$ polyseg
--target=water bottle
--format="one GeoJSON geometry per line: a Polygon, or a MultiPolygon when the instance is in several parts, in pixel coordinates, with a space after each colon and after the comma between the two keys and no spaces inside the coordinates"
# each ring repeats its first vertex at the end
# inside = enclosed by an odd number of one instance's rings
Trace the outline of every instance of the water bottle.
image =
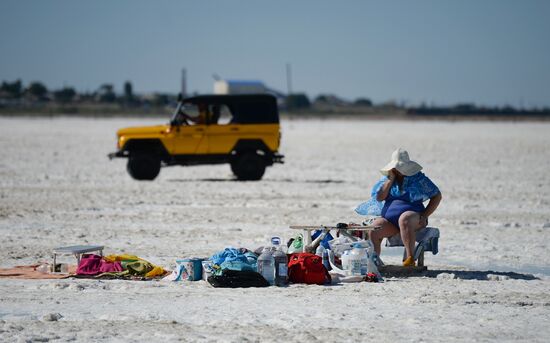
{"type": "Polygon", "coordinates": [[[323,264],[327,270],[328,271],[332,270],[332,268],[330,264],[329,255],[329,249],[325,249],[323,252],[322,261],[323,264]]]}
{"type": "Polygon", "coordinates": [[[361,275],[361,262],[362,256],[366,252],[362,249],[360,244],[355,243],[354,245],[353,243],[353,248],[351,251],[349,258],[350,271],[351,275],[361,275]]]}
{"type": "Polygon", "coordinates": [[[281,245],[281,241],[279,237],[273,237],[271,241],[272,241],[272,246],[276,249],[273,253],[274,265],[274,282],[276,286],[284,286],[288,284],[288,258],[281,245]]]}
{"type": "Polygon", "coordinates": [[[363,249],[363,252],[361,256],[361,275],[365,275],[368,273],[368,269],[369,257],[367,252],[366,249],[363,249]]]}
{"type": "Polygon", "coordinates": [[[257,261],[258,265],[258,271],[265,279],[270,285],[274,285],[275,271],[275,261],[271,251],[270,247],[265,247],[262,252],[257,261]]]}
{"type": "Polygon", "coordinates": [[[315,254],[316,255],[320,257],[322,257],[325,250],[325,248],[320,244],[317,248],[315,254]]]}
{"type": "Polygon", "coordinates": [[[328,251],[321,243],[316,250],[316,255],[322,258],[322,263],[328,271],[332,269],[330,265],[328,251]]]}
{"type": "Polygon", "coordinates": [[[349,261],[350,255],[350,250],[346,250],[342,253],[341,258],[342,269],[347,272],[350,273],[350,265],[349,261]]]}
{"type": "Polygon", "coordinates": [[[377,263],[378,257],[374,249],[374,246],[371,240],[367,240],[367,245],[366,252],[368,257],[367,266],[367,273],[371,273],[375,274],[378,279],[379,282],[382,282],[383,280],[382,276],[379,271],[377,267],[377,263]]]}

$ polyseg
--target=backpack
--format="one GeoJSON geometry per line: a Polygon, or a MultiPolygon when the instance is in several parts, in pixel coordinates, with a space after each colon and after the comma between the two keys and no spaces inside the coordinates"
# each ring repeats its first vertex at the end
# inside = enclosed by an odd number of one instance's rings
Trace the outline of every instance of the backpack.
{"type": "Polygon", "coordinates": [[[256,272],[252,271],[240,271],[228,269],[223,269],[220,275],[212,275],[207,278],[207,280],[213,287],[220,288],[236,288],[259,287],[268,287],[269,283],[264,279],[262,275],[256,272]]]}
{"type": "Polygon", "coordinates": [[[315,284],[322,285],[326,282],[331,282],[331,278],[329,272],[322,263],[322,257],[309,253],[295,253],[290,256],[288,264],[288,269],[289,281],[292,283],[296,283],[315,284]]]}

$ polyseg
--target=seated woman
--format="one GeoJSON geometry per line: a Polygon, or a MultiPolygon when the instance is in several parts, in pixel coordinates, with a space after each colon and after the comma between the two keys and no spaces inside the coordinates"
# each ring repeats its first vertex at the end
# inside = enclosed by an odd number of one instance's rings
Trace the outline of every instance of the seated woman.
{"type": "Polygon", "coordinates": [[[371,192],[372,198],[367,202],[359,205],[356,210],[357,214],[381,216],[373,221],[372,225],[382,227],[369,233],[369,237],[373,242],[376,253],[380,255],[381,247],[382,238],[390,237],[400,233],[406,252],[406,258],[402,265],[407,266],[415,266],[414,256],[415,238],[416,231],[427,226],[428,218],[437,208],[442,198],[441,193],[436,185],[420,171],[422,167],[417,163],[410,160],[407,151],[400,148],[393,152],[391,162],[379,171],[384,175],[374,186],[371,192]],[[423,202],[430,200],[425,208],[423,202]]]}

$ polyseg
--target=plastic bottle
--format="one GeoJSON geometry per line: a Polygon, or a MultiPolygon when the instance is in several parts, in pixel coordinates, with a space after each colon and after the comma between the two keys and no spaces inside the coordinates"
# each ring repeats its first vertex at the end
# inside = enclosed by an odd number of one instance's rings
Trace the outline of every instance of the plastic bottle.
{"type": "Polygon", "coordinates": [[[361,263],[362,255],[366,253],[365,252],[363,248],[362,249],[360,244],[355,243],[354,245],[353,243],[353,248],[350,253],[349,257],[350,271],[351,275],[361,275],[361,263]]]}
{"type": "Polygon", "coordinates": [[[320,257],[322,257],[325,250],[325,248],[320,244],[317,248],[315,254],[320,257]]]}
{"type": "Polygon", "coordinates": [[[320,244],[316,250],[316,255],[322,258],[322,263],[325,267],[327,270],[331,270],[331,266],[330,265],[328,252],[326,248],[321,244],[320,244]]]}
{"type": "Polygon", "coordinates": [[[366,252],[368,257],[367,266],[367,273],[372,273],[376,275],[379,282],[383,282],[383,278],[379,271],[377,267],[377,264],[378,256],[374,249],[374,246],[371,240],[367,240],[367,245],[366,252]]]}
{"type": "Polygon", "coordinates": [[[274,265],[274,282],[276,286],[284,286],[288,284],[288,259],[286,254],[283,250],[283,248],[280,243],[281,243],[281,239],[278,237],[273,237],[271,241],[272,241],[272,246],[276,249],[273,253],[274,265]]]}
{"type": "Polygon", "coordinates": [[[341,257],[341,261],[342,267],[343,270],[349,273],[351,273],[350,270],[350,268],[351,270],[349,261],[350,255],[350,250],[346,250],[342,253],[341,257]]]}
{"type": "Polygon", "coordinates": [[[361,275],[365,275],[368,273],[368,269],[369,257],[366,249],[363,249],[363,252],[361,256],[361,275]]]}
{"type": "Polygon", "coordinates": [[[36,272],[37,271],[41,273],[48,273],[50,272],[50,268],[48,264],[43,264],[39,266],[36,268],[36,272]]]}
{"type": "Polygon", "coordinates": [[[323,264],[327,270],[328,271],[332,270],[332,268],[330,264],[329,255],[329,249],[325,249],[323,252],[322,261],[323,264]]]}
{"type": "Polygon", "coordinates": [[[270,247],[265,247],[262,252],[257,261],[258,265],[258,271],[266,280],[270,285],[274,285],[275,271],[275,261],[272,254],[270,247]]]}

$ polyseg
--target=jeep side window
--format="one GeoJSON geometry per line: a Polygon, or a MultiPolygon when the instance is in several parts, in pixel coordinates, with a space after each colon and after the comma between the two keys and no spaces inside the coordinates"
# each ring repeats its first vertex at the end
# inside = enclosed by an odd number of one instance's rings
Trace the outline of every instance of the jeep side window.
{"type": "Polygon", "coordinates": [[[208,106],[204,104],[200,104],[196,106],[187,104],[184,108],[181,109],[178,115],[179,123],[181,125],[193,125],[206,124],[207,119],[209,116],[208,106]]]}
{"type": "Polygon", "coordinates": [[[196,124],[206,124],[208,123],[211,116],[211,113],[207,104],[203,103],[199,103],[197,106],[198,112],[198,116],[192,119],[196,124]]]}
{"type": "Polygon", "coordinates": [[[232,118],[232,115],[229,109],[226,105],[214,105],[212,109],[212,123],[215,124],[221,125],[225,125],[229,124],[232,118]]]}

